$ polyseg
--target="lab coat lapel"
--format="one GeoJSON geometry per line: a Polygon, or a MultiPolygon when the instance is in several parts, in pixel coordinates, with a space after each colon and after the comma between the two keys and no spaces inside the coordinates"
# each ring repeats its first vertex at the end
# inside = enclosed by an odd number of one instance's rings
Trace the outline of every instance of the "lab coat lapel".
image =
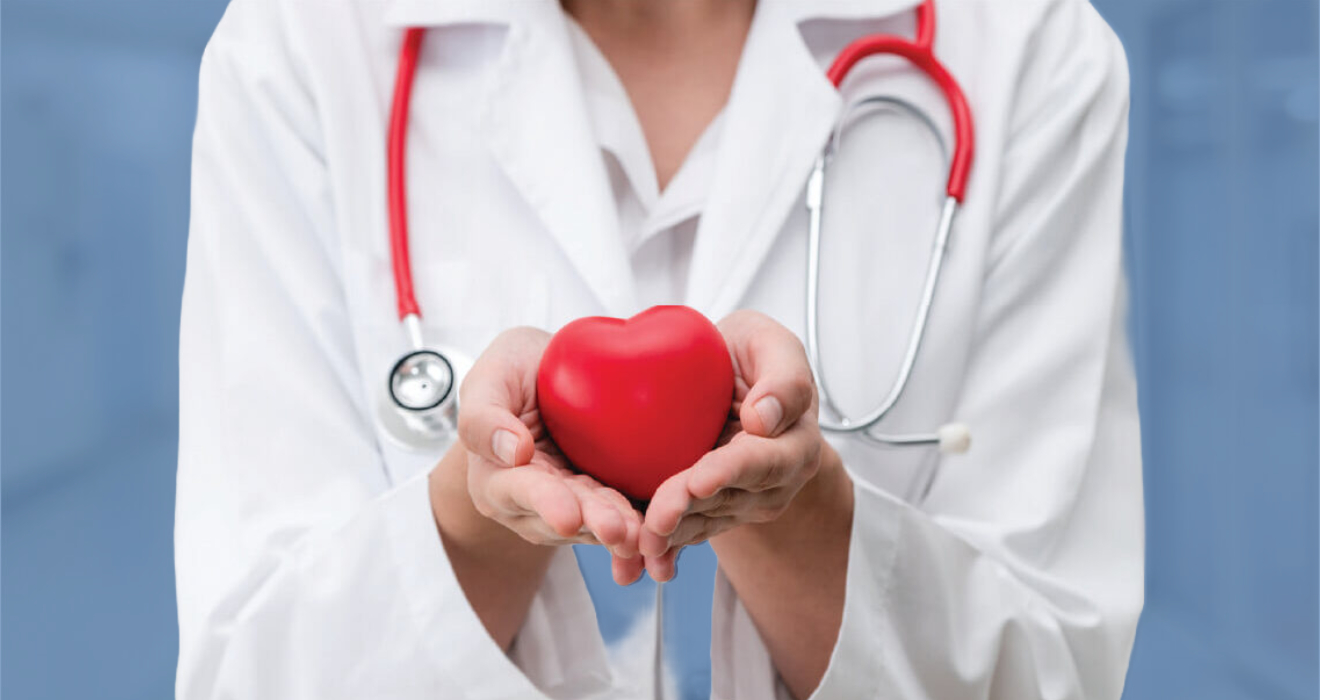
{"type": "Polygon", "coordinates": [[[714,319],[733,311],[750,285],[790,213],[798,205],[812,165],[827,140],[842,107],[842,100],[799,34],[798,22],[817,16],[844,19],[885,16],[914,6],[918,0],[840,1],[815,3],[768,0],[759,3],[727,107],[714,180],[700,224],[690,269],[687,292],[688,302],[714,319]]]}
{"type": "Polygon", "coordinates": [[[535,2],[441,2],[437,0],[396,0],[392,21],[423,25],[476,21],[508,23],[509,29],[503,50],[475,113],[475,123],[506,176],[559,244],[571,264],[610,315],[625,316],[637,311],[630,263],[619,230],[618,217],[604,162],[592,132],[565,18],[557,2],[546,0],[535,2]]]}
{"type": "Polygon", "coordinates": [[[592,133],[579,74],[572,52],[566,21],[556,3],[539,3],[527,13],[535,19],[527,23],[525,32],[513,27],[481,120],[489,146],[508,177],[538,214],[584,281],[611,315],[624,316],[637,311],[631,271],[604,162],[592,133]]]}
{"type": "Polygon", "coordinates": [[[779,3],[765,2],[758,6],[728,102],[707,209],[702,214],[690,269],[687,294],[689,303],[715,319],[731,312],[756,272],[803,186],[814,158],[829,135],[841,100],[803,44],[796,26],[779,3]]]}

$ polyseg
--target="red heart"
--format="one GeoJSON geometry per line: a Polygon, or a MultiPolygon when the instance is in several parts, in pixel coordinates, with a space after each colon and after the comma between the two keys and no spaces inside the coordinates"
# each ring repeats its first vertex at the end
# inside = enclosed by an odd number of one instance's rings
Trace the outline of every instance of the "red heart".
{"type": "Polygon", "coordinates": [[[542,357],[537,380],[538,404],[544,425],[564,455],[583,472],[637,500],[649,500],[663,480],[687,468],[715,446],[725,424],[733,396],[733,369],[728,349],[718,329],[700,313],[686,306],[656,306],[628,319],[589,317],[570,322],[553,336],[542,357]]]}

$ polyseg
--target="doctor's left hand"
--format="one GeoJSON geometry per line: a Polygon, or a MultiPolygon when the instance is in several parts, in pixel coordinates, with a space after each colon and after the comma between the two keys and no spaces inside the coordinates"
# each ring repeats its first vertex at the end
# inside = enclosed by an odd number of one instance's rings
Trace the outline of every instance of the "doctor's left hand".
{"type": "Polygon", "coordinates": [[[817,400],[814,382],[802,342],[789,330],[764,314],[739,310],[718,323],[732,356],[735,374],[735,397],[720,444],[690,468],[666,480],[657,490],[647,509],[639,543],[650,576],[661,582],[673,577],[676,555],[683,546],[699,543],[743,524],[768,522],[778,518],[821,467],[823,452],[828,450],[817,423],[817,400]]]}

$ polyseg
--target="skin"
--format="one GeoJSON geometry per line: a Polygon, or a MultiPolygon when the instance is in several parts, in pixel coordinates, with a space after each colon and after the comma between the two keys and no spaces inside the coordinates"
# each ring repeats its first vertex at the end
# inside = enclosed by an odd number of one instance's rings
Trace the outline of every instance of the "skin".
{"type": "MultiPolygon", "coordinates": [[[[572,543],[604,544],[612,553],[614,580],[630,584],[646,568],[656,580],[669,580],[682,546],[710,540],[726,575],[757,626],[780,676],[796,698],[808,697],[824,675],[841,623],[853,508],[852,485],[838,455],[823,441],[816,419],[816,393],[803,348],[795,335],[766,316],[738,311],[719,323],[736,367],[736,394],[720,444],[692,467],[662,484],[644,515],[635,511],[619,493],[572,471],[547,436],[535,406],[535,372],[549,335],[536,329],[518,328],[500,335],[480,357],[461,388],[460,439],[430,474],[432,509],[447,552],[463,590],[490,634],[505,650],[511,645],[557,547],[572,543]]],[[[564,5],[598,45],[621,78],[642,124],[661,187],[668,183],[703,130],[726,103],[754,7],[752,0],[564,0],[564,5]]]]}
{"type": "Polygon", "coordinates": [[[816,422],[816,395],[802,345],[792,333],[765,315],[740,310],[719,323],[735,366],[735,395],[721,444],[692,466],[660,485],[643,518],[620,493],[571,470],[545,433],[535,402],[535,372],[550,335],[538,329],[520,328],[501,333],[476,362],[461,387],[460,440],[430,474],[432,510],[459,583],[491,636],[507,650],[518,630],[557,546],[573,543],[602,544],[611,550],[616,583],[631,583],[647,568],[656,580],[672,579],[680,547],[710,539],[725,573],[753,619],[782,678],[797,698],[807,697],[818,684],[827,667],[841,621],[852,519],[852,485],[837,454],[824,442],[816,422]]]}
{"type": "Polygon", "coordinates": [[[807,698],[819,684],[827,668],[842,619],[853,507],[852,483],[837,453],[824,441],[817,422],[817,395],[804,348],[795,335],[769,317],[750,311],[738,311],[717,324],[728,343],[735,370],[735,396],[722,444],[691,467],[660,485],[648,508],[639,544],[651,576],[662,581],[674,576],[674,560],[681,547],[710,540],[725,574],[754,621],[780,675],[795,698],[807,698]]]}
{"type": "Polygon", "coordinates": [[[576,543],[603,544],[615,555],[614,580],[627,584],[640,576],[643,561],[636,551],[642,517],[621,494],[571,470],[547,435],[535,404],[535,375],[549,334],[537,329],[517,327],[498,336],[473,366],[460,388],[459,438],[429,475],[429,489],[433,515],[460,585],[491,637],[507,651],[523,621],[557,546],[576,543]]]}
{"type": "Polygon", "coordinates": [[[629,96],[649,147],[661,191],[668,184],[703,131],[727,102],[755,7],[755,0],[613,0],[563,0],[562,5],[578,22],[609,61],[629,96]]]}

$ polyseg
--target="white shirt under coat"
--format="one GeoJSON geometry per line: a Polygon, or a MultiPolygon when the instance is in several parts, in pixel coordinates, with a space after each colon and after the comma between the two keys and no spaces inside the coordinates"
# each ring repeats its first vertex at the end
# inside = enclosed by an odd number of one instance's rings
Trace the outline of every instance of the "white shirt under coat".
{"type": "MultiPolygon", "coordinates": [[[[757,308],[802,333],[806,225],[801,200],[807,173],[846,99],[883,90],[900,94],[926,108],[948,132],[943,103],[929,83],[893,60],[863,64],[838,93],[822,75],[834,53],[850,39],[876,30],[911,33],[913,0],[801,2],[761,0],[710,157],[682,282],[659,283],[667,254],[632,239],[597,139],[567,20],[554,0],[466,2],[430,0],[233,0],[203,59],[181,347],[181,412],[176,543],[180,635],[179,698],[624,698],[637,683],[612,671],[571,548],[557,554],[510,656],[491,641],[457,584],[431,517],[425,475],[440,455],[411,453],[390,442],[376,420],[387,371],[407,343],[395,316],[385,211],[384,139],[401,28],[430,26],[416,82],[408,155],[414,270],[427,338],[477,355],[502,328],[525,323],[552,330],[584,314],[630,315],[681,286],[681,300],[716,320],[736,308],[757,308]]],[[[977,160],[921,358],[905,400],[884,425],[891,432],[924,431],[956,417],[974,429],[972,452],[954,457],[876,449],[849,438],[831,438],[853,476],[856,496],[843,626],[817,698],[1119,698],[1142,600],[1143,520],[1136,391],[1124,331],[1120,201],[1128,99],[1126,66],[1118,40],[1084,0],[940,0],[937,52],[965,87],[977,121],[977,160]]],[[[830,384],[843,407],[859,413],[886,391],[907,333],[930,241],[941,175],[936,150],[911,127],[890,118],[855,131],[831,181],[823,324],[830,384]]],[[[731,587],[719,577],[712,633],[713,698],[766,698],[781,693],[769,655],[731,587]]]]}

